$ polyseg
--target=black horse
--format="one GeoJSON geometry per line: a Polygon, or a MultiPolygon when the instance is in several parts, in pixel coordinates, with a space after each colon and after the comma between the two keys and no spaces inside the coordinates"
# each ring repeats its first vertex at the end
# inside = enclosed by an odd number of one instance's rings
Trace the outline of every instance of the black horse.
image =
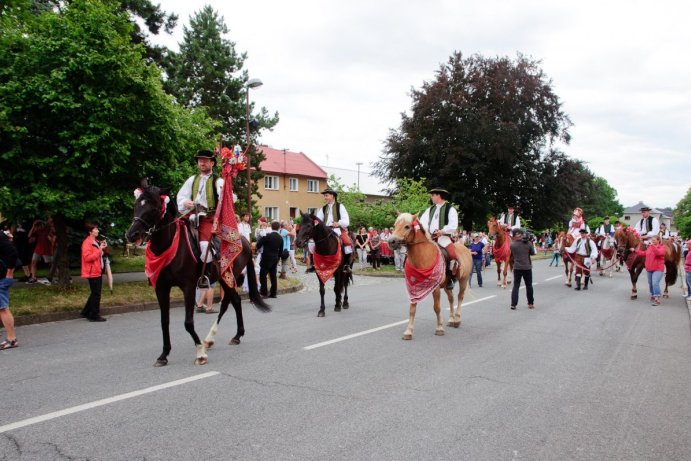
{"type": "MultiPolygon", "coordinates": [[[[302,219],[296,239],[296,247],[305,248],[309,239],[314,241],[314,252],[320,256],[333,256],[337,253],[339,246],[339,236],[330,229],[319,219],[313,214],[302,214],[302,219]]],[[[354,258],[354,253],[346,254],[341,244],[341,260],[334,274],[334,290],[336,298],[335,311],[337,312],[349,308],[348,297],[348,286],[352,280],[352,265],[354,258]],[[343,295],[343,302],[340,301],[343,295]]],[[[325,317],[325,305],[324,300],[325,288],[319,273],[319,268],[316,268],[320,286],[321,305],[317,317],[325,317]]],[[[350,232],[351,242],[355,241],[354,235],[350,232]]]]}
{"type": "MultiPolygon", "coordinates": [[[[155,186],[147,186],[135,192],[134,219],[126,234],[127,241],[134,242],[148,241],[147,252],[147,264],[151,252],[155,256],[161,256],[177,240],[178,244],[174,254],[171,249],[171,259],[160,271],[155,285],[155,289],[161,315],[161,325],[163,336],[163,349],[154,366],[166,366],[171,348],[169,328],[170,290],[175,285],[183,291],[185,307],[185,328],[192,337],[196,346],[196,357],[195,364],[202,365],[209,361],[205,350],[214,344],[214,337],[218,329],[218,325],[231,302],[235,310],[237,323],[237,335],[231,340],[231,344],[239,344],[244,332],[241,301],[236,289],[221,283],[224,294],[220,312],[203,344],[201,342],[194,328],[195,291],[201,270],[199,259],[192,251],[189,239],[187,221],[176,218],[177,208],[175,200],[168,198],[171,189],[162,189],[155,186]]],[[[271,309],[262,299],[258,291],[250,244],[242,237],[242,251],[233,262],[233,273],[239,286],[243,281],[242,271],[246,266],[249,286],[249,297],[254,306],[264,313],[271,309]]],[[[208,264],[207,271],[211,284],[220,278],[217,264],[208,264]]]]}

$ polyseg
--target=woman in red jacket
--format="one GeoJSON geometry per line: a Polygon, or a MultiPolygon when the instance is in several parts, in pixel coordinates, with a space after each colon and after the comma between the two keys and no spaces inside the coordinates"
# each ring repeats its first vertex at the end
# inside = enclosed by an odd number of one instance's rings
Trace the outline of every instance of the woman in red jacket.
{"type": "Polygon", "coordinates": [[[660,288],[660,283],[664,275],[665,267],[664,262],[666,247],[662,244],[659,236],[656,235],[651,238],[651,242],[648,246],[646,250],[636,250],[632,249],[638,256],[645,256],[645,267],[647,274],[649,288],[651,295],[651,301],[653,306],[659,306],[661,293],[660,288]]]}
{"type": "Polygon", "coordinates": [[[96,239],[99,233],[98,226],[92,225],[87,227],[89,234],[83,242],[81,249],[81,277],[88,279],[90,290],[90,295],[83,310],[81,311],[81,315],[90,321],[97,322],[102,322],[107,320],[100,315],[100,305],[102,284],[103,264],[103,250],[106,245],[105,241],[99,243],[96,239]]]}

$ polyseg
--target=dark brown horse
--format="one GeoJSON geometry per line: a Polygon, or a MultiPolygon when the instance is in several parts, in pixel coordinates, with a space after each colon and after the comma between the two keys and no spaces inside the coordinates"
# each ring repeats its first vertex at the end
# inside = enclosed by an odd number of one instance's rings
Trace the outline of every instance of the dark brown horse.
{"type": "MultiPolygon", "coordinates": [[[[349,308],[348,295],[348,287],[352,279],[352,266],[354,259],[354,252],[346,254],[338,236],[334,231],[326,227],[325,223],[312,214],[302,214],[302,220],[295,240],[297,248],[306,248],[310,239],[314,241],[315,270],[320,284],[319,289],[321,300],[318,317],[325,317],[325,305],[324,301],[325,289],[325,283],[333,273],[334,283],[334,291],[336,299],[335,308],[336,312],[349,308]],[[320,258],[334,264],[318,263],[320,258]],[[340,252],[340,261],[337,260],[340,252]]],[[[350,232],[351,242],[355,242],[355,236],[350,232]]]]}
{"type": "Polygon", "coordinates": [[[565,284],[568,288],[572,286],[572,279],[575,265],[569,254],[565,251],[573,244],[574,239],[573,235],[564,231],[563,231],[558,234],[558,240],[560,244],[559,248],[561,257],[564,264],[565,278],[565,284]]]}
{"type": "MultiPolygon", "coordinates": [[[[241,299],[235,288],[221,284],[224,294],[220,312],[203,345],[194,328],[195,291],[202,267],[190,245],[187,226],[187,222],[176,218],[177,208],[175,200],[169,198],[170,190],[151,186],[135,191],[134,219],[126,234],[128,241],[139,243],[147,240],[147,264],[150,269],[154,260],[159,260],[160,269],[155,281],[150,279],[154,285],[160,310],[163,339],[163,349],[154,366],[167,366],[171,345],[169,328],[170,314],[170,292],[173,285],[178,287],[183,291],[185,307],[185,328],[196,344],[196,355],[195,364],[202,365],[207,363],[208,357],[206,349],[212,347],[219,322],[231,302],[235,310],[237,323],[237,335],[231,340],[231,344],[239,344],[241,338],[244,334],[244,325],[242,315],[241,299]]],[[[254,306],[263,312],[269,312],[270,308],[259,295],[249,242],[242,238],[242,251],[233,262],[233,273],[238,285],[243,283],[243,268],[247,268],[249,296],[254,306]]],[[[207,267],[210,272],[209,282],[213,283],[219,279],[219,269],[214,263],[207,267]]]]}
{"type": "Polygon", "coordinates": [[[488,218],[488,235],[495,239],[493,254],[497,268],[497,285],[505,289],[507,287],[507,283],[511,283],[510,274],[512,270],[513,262],[511,258],[510,244],[511,238],[507,230],[501,225],[497,221],[495,217],[488,218]]]}
{"type": "MultiPolygon", "coordinates": [[[[638,255],[634,252],[630,251],[632,248],[637,249],[645,249],[646,245],[641,241],[640,237],[632,227],[618,229],[615,233],[618,254],[625,263],[630,275],[632,285],[632,289],[630,299],[637,299],[637,288],[636,286],[638,278],[645,266],[645,256],[638,255]]],[[[663,298],[668,298],[668,287],[676,282],[681,255],[680,249],[669,240],[662,240],[663,244],[666,248],[665,255],[665,288],[663,294],[663,298]]]]}
{"type": "Polygon", "coordinates": [[[446,265],[438,246],[421,226],[416,215],[408,213],[402,213],[396,219],[394,229],[388,240],[390,248],[395,249],[403,245],[407,247],[406,266],[406,284],[410,287],[416,285],[420,286],[420,293],[415,297],[415,288],[409,288],[410,303],[408,324],[403,336],[403,340],[411,340],[413,336],[417,302],[418,297],[420,301],[431,292],[433,296],[434,306],[433,306],[437,321],[435,335],[440,336],[444,335],[444,329],[441,311],[441,289],[444,288],[449,303],[450,311],[448,325],[457,328],[461,325],[461,306],[472,269],[472,256],[469,249],[459,241],[454,243],[458,267],[455,277],[459,288],[456,305],[454,302],[454,294],[452,289],[447,289],[447,275],[445,269],[446,265]],[[429,284],[435,279],[427,274],[436,274],[439,280],[436,284],[429,284]],[[435,264],[441,264],[435,272],[435,264]],[[420,280],[410,280],[416,277],[420,280]]]}

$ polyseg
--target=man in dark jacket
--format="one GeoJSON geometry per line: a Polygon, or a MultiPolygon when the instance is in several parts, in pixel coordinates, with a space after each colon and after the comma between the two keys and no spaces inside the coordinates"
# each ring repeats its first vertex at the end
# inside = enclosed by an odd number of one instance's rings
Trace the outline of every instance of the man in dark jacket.
{"type": "Polygon", "coordinates": [[[17,251],[13,243],[5,232],[0,229],[0,319],[7,333],[7,339],[0,343],[0,350],[10,349],[18,346],[18,342],[16,336],[14,326],[14,320],[9,307],[9,287],[14,283],[13,274],[17,260],[17,251]]]}
{"type": "Polygon", "coordinates": [[[260,293],[263,297],[267,295],[267,273],[271,281],[270,298],[276,298],[277,290],[277,265],[283,249],[283,239],[278,232],[280,225],[276,220],[271,223],[271,231],[259,239],[256,246],[257,253],[263,247],[260,263],[260,272],[259,276],[260,282],[260,293]]]}
{"type": "Polygon", "coordinates": [[[518,293],[521,283],[521,279],[525,280],[526,286],[526,292],[529,310],[534,308],[534,302],[532,282],[532,265],[530,256],[535,254],[535,249],[530,239],[523,239],[523,233],[519,228],[513,231],[513,239],[510,245],[511,255],[513,262],[514,282],[511,295],[511,309],[516,310],[518,299],[518,293]]]}

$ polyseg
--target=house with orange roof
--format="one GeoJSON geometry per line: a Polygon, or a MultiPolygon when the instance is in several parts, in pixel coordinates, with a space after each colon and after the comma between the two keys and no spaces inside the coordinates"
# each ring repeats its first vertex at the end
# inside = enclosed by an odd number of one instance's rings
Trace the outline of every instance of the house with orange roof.
{"type": "Polygon", "coordinates": [[[301,152],[292,152],[286,149],[276,149],[266,146],[258,146],[258,150],[262,151],[266,158],[261,164],[261,169],[265,175],[258,185],[259,193],[263,196],[257,200],[257,204],[263,216],[270,220],[292,220],[301,213],[313,212],[324,204],[323,197],[321,191],[327,187],[328,174],[305,154],[301,152]]]}

